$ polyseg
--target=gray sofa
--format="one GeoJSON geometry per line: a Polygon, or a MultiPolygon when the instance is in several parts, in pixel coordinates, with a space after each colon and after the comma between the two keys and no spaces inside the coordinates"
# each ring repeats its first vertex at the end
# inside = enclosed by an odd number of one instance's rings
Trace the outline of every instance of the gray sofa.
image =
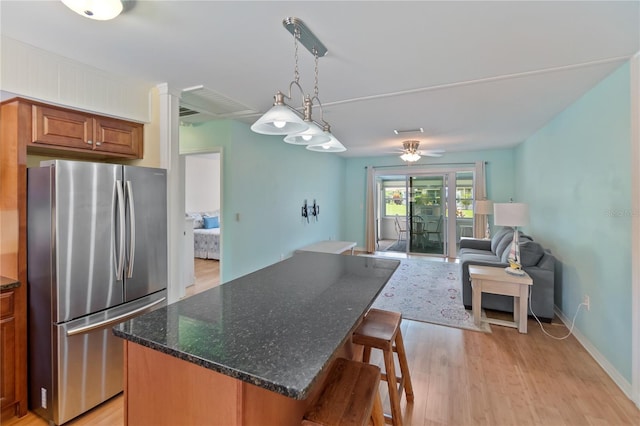
{"type": "MultiPolygon", "coordinates": [[[[531,302],[528,312],[531,316],[531,309],[541,321],[550,322],[554,314],[554,280],[556,258],[530,237],[520,233],[519,237],[520,245],[520,254],[522,267],[534,281],[531,290],[531,302]]],[[[461,239],[460,244],[459,256],[462,269],[462,279],[463,303],[467,309],[471,309],[472,301],[472,292],[469,274],[469,265],[481,265],[501,267],[505,267],[509,265],[507,260],[510,244],[513,238],[513,228],[505,227],[497,231],[491,240],[471,239],[461,239]]],[[[513,297],[491,294],[482,294],[482,308],[508,312],[513,312],[513,297]]]]}

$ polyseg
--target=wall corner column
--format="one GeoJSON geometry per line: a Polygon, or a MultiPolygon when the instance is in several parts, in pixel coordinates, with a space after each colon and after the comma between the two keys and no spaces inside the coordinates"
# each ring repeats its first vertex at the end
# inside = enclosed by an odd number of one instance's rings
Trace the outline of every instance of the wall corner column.
{"type": "Polygon", "coordinates": [[[184,238],[184,228],[185,224],[184,215],[184,188],[181,188],[184,172],[183,168],[184,162],[180,160],[179,139],[179,93],[173,92],[165,82],[157,86],[159,92],[160,134],[160,167],[167,169],[167,198],[168,204],[167,208],[168,262],[168,282],[167,295],[168,303],[173,303],[184,296],[185,291],[182,279],[185,266],[181,250],[184,238]]]}

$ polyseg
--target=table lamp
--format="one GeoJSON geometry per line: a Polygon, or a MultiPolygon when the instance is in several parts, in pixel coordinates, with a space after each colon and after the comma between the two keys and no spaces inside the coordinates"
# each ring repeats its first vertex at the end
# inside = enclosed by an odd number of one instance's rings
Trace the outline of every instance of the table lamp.
{"type": "Polygon", "coordinates": [[[509,226],[514,228],[513,239],[510,248],[508,259],[510,266],[504,269],[508,273],[522,277],[525,273],[522,269],[520,261],[519,238],[518,226],[528,225],[529,219],[529,212],[528,205],[523,203],[514,203],[494,203],[494,224],[500,226],[509,226]]]}
{"type": "MultiPolygon", "coordinates": [[[[490,200],[476,200],[475,205],[474,213],[478,215],[489,216],[487,215],[493,214],[493,202],[490,200]]],[[[486,221],[485,239],[490,239],[490,231],[488,217],[486,221]]]]}

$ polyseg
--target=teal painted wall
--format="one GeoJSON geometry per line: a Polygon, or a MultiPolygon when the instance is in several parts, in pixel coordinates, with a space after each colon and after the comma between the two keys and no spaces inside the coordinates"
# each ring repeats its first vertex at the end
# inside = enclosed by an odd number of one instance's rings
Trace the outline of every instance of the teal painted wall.
{"type": "MultiPolygon", "coordinates": [[[[345,160],[334,154],[326,154],[308,151],[303,147],[284,143],[281,137],[260,135],[252,132],[246,124],[233,121],[217,121],[191,127],[180,127],[180,153],[199,151],[218,147],[222,148],[221,176],[222,180],[222,283],[279,261],[282,256],[288,257],[298,248],[321,240],[340,239],[342,204],[342,188],[345,172],[345,160]],[[301,218],[301,209],[304,199],[313,204],[314,197],[321,207],[319,220],[307,222],[301,218]],[[235,221],[238,213],[241,220],[235,221]]],[[[202,182],[202,189],[206,189],[207,182],[202,182]]]]}
{"type": "Polygon", "coordinates": [[[518,169],[516,186],[524,201],[530,204],[531,222],[527,230],[546,247],[550,248],[559,260],[560,267],[559,280],[556,284],[555,303],[567,318],[572,318],[584,295],[590,295],[591,308],[589,312],[581,311],[577,318],[576,327],[616,369],[625,379],[631,382],[632,357],[631,204],[630,67],[626,64],[614,72],[517,148],[516,157],[518,169]]]}
{"type": "Polygon", "coordinates": [[[397,156],[354,158],[347,159],[346,164],[345,194],[344,209],[344,228],[342,234],[346,240],[357,241],[359,247],[364,247],[366,176],[365,166],[394,166],[405,167],[409,171],[413,168],[426,165],[440,165],[455,163],[474,163],[478,161],[486,161],[487,188],[488,198],[497,202],[508,201],[510,197],[517,201],[515,194],[514,167],[514,152],[512,148],[504,149],[446,153],[442,158],[423,157],[416,166],[408,166],[397,156]]]}

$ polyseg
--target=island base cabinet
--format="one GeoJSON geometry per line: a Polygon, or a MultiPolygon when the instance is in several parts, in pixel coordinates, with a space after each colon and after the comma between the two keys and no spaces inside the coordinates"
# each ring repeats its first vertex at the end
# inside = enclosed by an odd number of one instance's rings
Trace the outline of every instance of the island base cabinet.
{"type": "Polygon", "coordinates": [[[237,425],[255,426],[276,425],[300,425],[308,400],[298,401],[182,360],[149,348],[127,341],[125,345],[125,425],[133,425],[216,425],[226,426],[237,425]]]}

